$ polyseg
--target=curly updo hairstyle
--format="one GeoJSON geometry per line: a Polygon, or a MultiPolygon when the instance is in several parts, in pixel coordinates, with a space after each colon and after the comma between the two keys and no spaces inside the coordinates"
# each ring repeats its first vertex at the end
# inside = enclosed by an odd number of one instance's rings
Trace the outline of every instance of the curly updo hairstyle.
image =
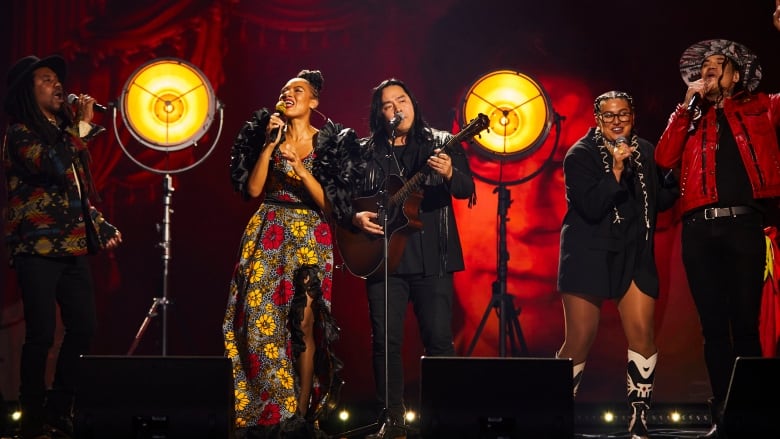
{"type": "Polygon", "coordinates": [[[312,86],[314,93],[314,97],[318,98],[324,82],[324,78],[320,70],[302,70],[298,73],[297,77],[307,80],[312,86]]]}

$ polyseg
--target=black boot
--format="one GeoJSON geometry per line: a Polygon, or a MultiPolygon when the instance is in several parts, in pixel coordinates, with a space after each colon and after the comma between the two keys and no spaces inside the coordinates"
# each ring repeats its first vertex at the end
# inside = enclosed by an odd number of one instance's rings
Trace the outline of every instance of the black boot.
{"type": "Polygon", "coordinates": [[[579,386],[581,381],[585,366],[585,361],[580,363],[573,366],[573,397],[577,398],[576,397],[579,386]]]}
{"type": "Polygon", "coordinates": [[[22,414],[20,434],[22,438],[35,438],[43,435],[47,432],[44,428],[45,418],[45,400],[43,396],[30,397],[26,395],[20,395],[20,406],[22,414]]]}
{"type": "Polygon", "coordinates": [[[71,438],[74,434],[74,414],[73,412],[74,396],[73,392],[60,389],[52,389],[47,392],[46,405],[46,426],[51,435],[56,438],[71,438]]]}
{"type": "Polygon", "coordinates": [[[711,417],[712,426],[708,432],[697,437],[697,439],[727,439],[726,433],[723,429],[723,404],[715,402],[715,398],[710,398],[708,401],[711,417]]]}
{"type": "Polygon", "coordinates": [[[631,350],[628,350],[627,379],[627,398],[631,411],[631,416],[628,429],[632,439],[648,439],[648,433],[646,419],[646,414],[650,407],[654,382],[654,375],[658,354],[654,353],[651,357],[647,358],[631,350]]]}
{"type": "MultiPolygon", "coordinates": [[[[573,387],[572,391],[573,395],[573,398],[576,398],[577,393],[582,377],[586,363],[584,360],[583,362],[573,365],[572,376],[573,377],[572,382],[573,387]]],[[[559,355],[559,350],[555,354],[555,358],[561,358],[559,355]]]]}

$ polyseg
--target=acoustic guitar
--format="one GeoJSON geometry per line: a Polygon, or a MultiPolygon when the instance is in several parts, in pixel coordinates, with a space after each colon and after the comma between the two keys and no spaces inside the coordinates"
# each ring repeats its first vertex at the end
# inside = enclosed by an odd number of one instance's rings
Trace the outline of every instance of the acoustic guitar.
{"type": "MultiPolygon", "coordinates": [[[[427,164],[405,182],[399,175],[391,175],[386,178],[380,190],[374,195],[356,198],[352,201],[354,212],[369,211],[377,212],[376,223],[383,224],[387,214],[387,224],[385,230],[388,240],[388,270],[391,274],[396,270],[403,252],[408,236],[423,227],[419,215],[419,208],[424,195],[420,187],[431,170],[427,164]]],[[[377,273],[384,273],[384,239],[382,235],[369,234],[362,231],[356,231],[337,225],[335,229],[336,244],[345,266],[353,275],[364,278],[377,273]]],[[[439,155],[453,145],[473,137],[488,127],[490,118],[480,112],[477,117],[464,127],[440,148],[439,155]]]]}

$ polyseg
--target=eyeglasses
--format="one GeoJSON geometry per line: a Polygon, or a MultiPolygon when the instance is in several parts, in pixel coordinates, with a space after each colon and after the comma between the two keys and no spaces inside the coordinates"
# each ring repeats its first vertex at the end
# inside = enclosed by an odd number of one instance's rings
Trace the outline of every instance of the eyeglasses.
{"type": "Polygon", "coordinates": [[[598,116],[601,121],[605,123],[610,123],[614,121],[616,116],[620,122],[626,122],[630,120],[633,113],[629,111],[623,111],[617,114],[609,112],[605,113],[600,113],[598,116]]]}

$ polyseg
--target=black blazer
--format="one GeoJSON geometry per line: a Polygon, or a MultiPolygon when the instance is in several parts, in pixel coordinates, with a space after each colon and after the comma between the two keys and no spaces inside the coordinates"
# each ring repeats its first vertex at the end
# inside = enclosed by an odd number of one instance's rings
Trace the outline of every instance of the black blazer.
{"type": "Polygon", "coordinates": [[[675,178],[669,173],[663,173],[654,162],[654,145],[639,137],[635,163],[624,171],[619,183],[612,172],[612,158],[604,146],[596,143],[594,127],[588,133],[568,150],[563,165],[568,210],[562,223],[558,277],[558,291],[608,298],[622,297],[633,279],[643,292],[653,297],[658,296],[658,282],[653,243],[657,212],[671,207],[679,194],[675,178]]]}

